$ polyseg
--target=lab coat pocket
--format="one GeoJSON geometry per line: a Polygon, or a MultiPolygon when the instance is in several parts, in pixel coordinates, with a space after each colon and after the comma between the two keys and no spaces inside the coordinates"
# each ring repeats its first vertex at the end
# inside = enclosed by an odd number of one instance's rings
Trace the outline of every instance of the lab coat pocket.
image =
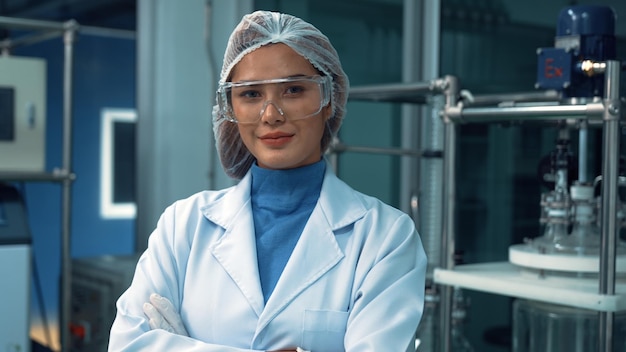
{"type": "Polygon", "coordinates": [[[321,351],[325,352],[344,351],[344,340],[348,317],[348,313],[341,311],[319,310],[305,310],[304,314],[303,329],[303,339],[301,347],[314,352],[321,351]]]}

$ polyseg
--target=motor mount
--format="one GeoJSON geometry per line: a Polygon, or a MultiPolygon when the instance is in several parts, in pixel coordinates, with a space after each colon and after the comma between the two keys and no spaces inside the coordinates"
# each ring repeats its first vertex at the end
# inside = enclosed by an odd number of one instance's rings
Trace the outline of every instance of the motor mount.
{"type": "Polygon", "coordinates": [[[554,48],[541,48],[537,50],[538,62],[536,89],[552,89],[562,92],[564,98],[589,98],[603,96],[604,84],[603,85],[604,75],[597,75],[589,76],[582,71],[582,62],[587,60],[596,61],[614,60],[617,56],[615,30],[616,14],[611,7],[599,5],[576,5],[563,8],[559,14],[554,48]]]}

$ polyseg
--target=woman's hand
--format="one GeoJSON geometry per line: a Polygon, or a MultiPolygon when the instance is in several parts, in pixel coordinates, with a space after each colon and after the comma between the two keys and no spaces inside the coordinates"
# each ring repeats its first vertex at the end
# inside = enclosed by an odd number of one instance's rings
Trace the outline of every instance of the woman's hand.
{"type": "Polygon", "coordinates": [[[154,293],[149,298],[150,302],[144,303],[143,308],[144,314],[149,318],[149,322],[151,329],[162,329],[172,333],[185,336],[189,336],[183,324],[179,314],[175,309],[172,303],[168,299],[154,293]]]}

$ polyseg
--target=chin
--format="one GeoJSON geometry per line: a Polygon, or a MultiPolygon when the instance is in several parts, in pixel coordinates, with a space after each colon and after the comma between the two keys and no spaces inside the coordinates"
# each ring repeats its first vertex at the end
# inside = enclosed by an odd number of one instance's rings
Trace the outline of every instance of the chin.
{"type": "Polygon", "coordinates": [[[298,152],[293,150],[289,152],[285,150],[277,150],[267,153],[261,153],[256,157],[258,166],[269,169],[288,169],[295,168],[311,164],[321,160],[321,153],[319,158],[312,160],[311,155],[307,153],[307,157],[303,157],[303,152],[298,152]]]}
{"type": "Polygon", "coordinates": [[[270,169],[287,169],[295,167],[295,163],[281,158],[268,158],[258,159],[257,157],[257,163],[260,167],[270,169]]]}
{"type": "Polygon", "coordinates": [[[288,169],[295,168],[307,164],[302,161],[304,160],[291,160],[283,158],[265,158],[263,159],[257,159],[257,164],[261,167],[271,169],[288,169]]]}

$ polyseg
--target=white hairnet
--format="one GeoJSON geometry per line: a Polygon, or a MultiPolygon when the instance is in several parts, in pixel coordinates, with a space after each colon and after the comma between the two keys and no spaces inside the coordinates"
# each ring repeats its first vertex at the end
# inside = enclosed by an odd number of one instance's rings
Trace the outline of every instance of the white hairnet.
{"type": "MultiPolygon", "coordinates": [[[[265,45],[273,43],[283,43],[308,60],[322,74],[332,78],[331,104],[332,108],[332,115],[327,121],[323,137],[321,141],[322,153],[325,152],[340,126],[345,113],[349,81],[343,70],[337,53],[327,37],[312,25],[296,17],[290,15],[266,11],[257,11],[244,16],[230,36],[224,57],[223,65],[220,77],[220,83],[228,81],[233,67],[247,54],[265,45]]],[[[255,160],[241,140],[236,124],[229,121],[221,115],[218,108],[214,105],[213,112],[213,129],[215,136],[217,148],[222,165],[226,173],[231,177],[241,180],[255,160]]]]}

